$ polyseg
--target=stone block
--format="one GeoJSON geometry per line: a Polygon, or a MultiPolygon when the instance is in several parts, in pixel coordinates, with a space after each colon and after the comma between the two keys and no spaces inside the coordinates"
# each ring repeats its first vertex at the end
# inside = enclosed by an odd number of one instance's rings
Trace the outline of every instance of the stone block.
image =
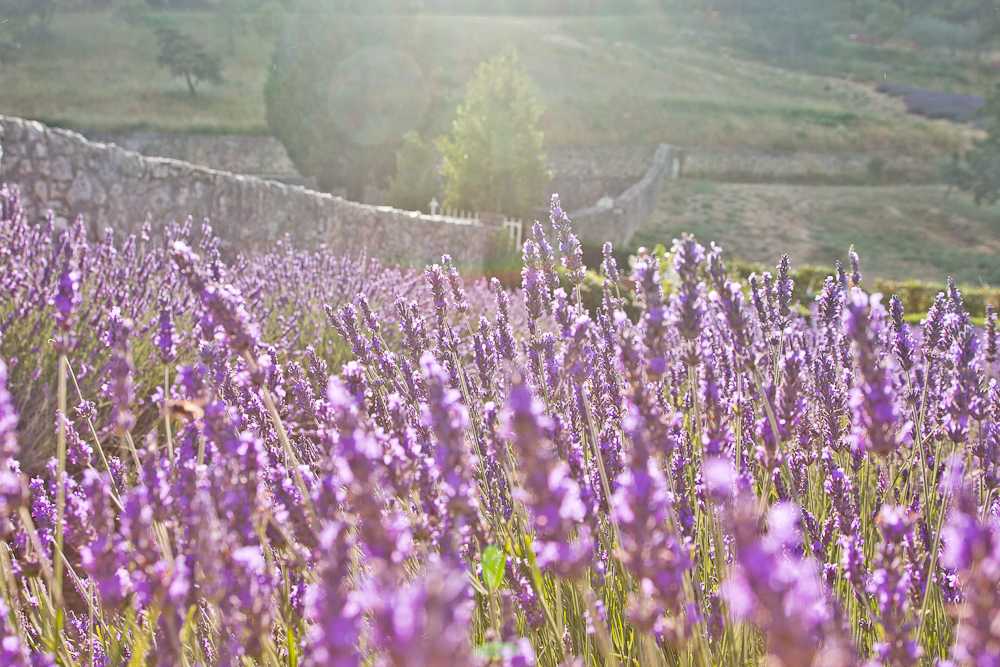
{"type": "Polygon", "coordinates": [[[64,156],[59,156],[51,160],[50,175],[52,179],[60,181],[72,181],[74,178],[74,171],[69,159],[64,156]]]}

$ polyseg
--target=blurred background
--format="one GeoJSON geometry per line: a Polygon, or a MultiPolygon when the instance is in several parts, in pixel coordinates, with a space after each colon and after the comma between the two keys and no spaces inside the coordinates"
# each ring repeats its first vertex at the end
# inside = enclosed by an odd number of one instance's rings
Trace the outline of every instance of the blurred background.
{"type": "MultiPolygon", "coordinates": [[[[651,172],[661,143],[671,147],[661,190],[620,252],[664,244],[685,231],[722,245],[730,257],[773,265],[784,251],[794,263],[830,266],[856,245],[872,277],[940,282],[948,275],[974,286],[1000,283],[1000,102],[995,93],[1000,74],[1000,3],[985,0],[249,0],[0,0],[0,112],[67,128],[144,153],[300,184],[366,203],[431,212],[432,201],[450,210],[544,219],[550,193],[560,192],[566,210],[587,215],[615,207],[617,198],[651,172]]],[[[587,252],[618,236],[590,231],[587,252]]]]}

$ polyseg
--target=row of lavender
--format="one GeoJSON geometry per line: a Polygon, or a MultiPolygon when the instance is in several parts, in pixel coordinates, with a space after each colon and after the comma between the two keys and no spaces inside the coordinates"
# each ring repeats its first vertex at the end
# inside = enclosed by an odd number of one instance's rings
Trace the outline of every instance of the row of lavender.
{"type": "Polygon", "coordinates": [[[193,243],[189,224],[169,227],[164,245],[145,238],[88,245],[79,225],[59,234],[23,219],[14,194],[0,192],[0,388],[0,590],[0,663],[22,665],[644,665],[891,665],[1000,665],[1000,524],[1000,395],[994,315],[982,331],[971,326],[957,288],[939,296],[920,331],[907,328],[899,302],[865,294],[858,264],[828,279],[808,318],[792,302],[787,257],[773,275],[752,276],[748,292],[727,278],[720,251],[685,238],[675,243],[668,272],[655,255],[638,257],[632,272],[640,315],[628,317],[618,269],[606,248],[602,305],[592,314],[581,306],[582,252],[556,200],[552,210],[557,250],[537,230],[524,247],[523,289],[513,294],[481,281],[467,287],[448,261],[417,274],[286,247],[227,266],[219,261],[209,228],[193,243]]]}

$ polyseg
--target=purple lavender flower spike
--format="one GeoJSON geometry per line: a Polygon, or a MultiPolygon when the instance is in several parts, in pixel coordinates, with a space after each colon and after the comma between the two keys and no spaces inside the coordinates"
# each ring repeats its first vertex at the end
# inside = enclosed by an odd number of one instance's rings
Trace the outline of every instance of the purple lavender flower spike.
{"type": "Polygon", "coordinates": [[[158,349],[161,362],[165,364],[169,364],[175,360],[177,355],[176,334],[173,322],[172,312],[165,299],[161,301],[161,307],[158,322],[158,328],[156,333],[154,342],[158,349]]]}
{"type": "Polygon", "coordinates": [[[788,503],[779,503],[771,508],[768,515],[769,531],[761,537],[756,536],[759,519],[755,520],[752,500],[744,497],[737,506],[733,520],[736,536],[738,568],[722,589],[731,614],[736,618],[750,620],[760,628],[766,637],[766,651],[775,656],[787,667],[809,667],[819,651],[832,615],[815,559],[796,555],[802,539],[798,529],[800,514],[796,507],[788,503]]]}
{"type": "Polygon", "coordinates": [[[703,327],[703,319],[705,315],[704,286],[699,279],[699,271],[705,259],[704,248],[693,236],[685,234],[681,239],[675,239],[672,249],[673,257],[673,266],[679,277],[679,288],[671,297],[671,303],[675,310],[674,322],[682,337],[690,341],[697,340],[703,327]]]}
{"type": "Polygon", "coordinates": [[[59,275],[57,293],[49,300],[49,304],[55,306],[55,316],[57,328],[57,333],[55,339],[55,346],[58,353],[63,355],[68,354],[74,349],[76,343],[72,328],[75,322],[75,315],[82,301],[80,290],[81,273],[67,264],[59,275]]]}
{"type": "Polygon", "coordinates": [[[848,297],[844,320],[847,335],[853,340],[855,360],[858,372],[857,385],[850,390],[849,403],[854,415],[854,429],[851,436],[856,450],[867,451],[880,456],[885,456],[895,451],[902,440],[908,436],[911,424],[903,421],[899,407],[895,401],[891,380],[879,359],[877,344],[882,332],[884,310],[881,305],[881,294],[875,294],[870,297],[859,290],[852,290],[848,297]]]}
{"type": "Polygon", "coordinates": [[[941,564],[955,572],[962,585],[965,601],[955,607],[958,624],[950,657],[959,665],[994,666],[1000,664],[1000,573],[1000,523],[995,515],[989,513],[981,519],[975,496],[963,479],[959,478],[949,483],[957,487],[954,505],[949,512],[942,534],[944,546],[941,556],[941,564]]]}
{"type": "Polygon", "coordinates": [[[849,250],[849,257],[851,268],[850,281],[853,286],[860,288],[862,283],[862,276],[860,270],[860,259],[858,254],[855,250],[853,244],[849,250]]]}
{"type": "Polygon", "coordinates": [[[108,391],[113,408],[112,419],[118,433],[123,434],[132,430],[135,425],[135,418],[131,410],[135,397],[132,379],[134,368],[132,361],[130,339],[134,326],[130,319],[122,319],[119,313],[113,313],[106,336],[106,342],[111,351],[111,355],[107,368],[109,378],[108,391]]]}
{"type": "Polygon", "coordinates": [[[307,615],[315,622],[309,632],[312,647],[305,663],[311,667],[357,667],[363,664],[358,649],[361,633],[361,609],[352,600],[350,590],[351,542],[346,525],[333,524],[325,528],[320,538],[321,549],[324,554],[319,567],[319,579],[310,591],[307,601],[307,615]]]}

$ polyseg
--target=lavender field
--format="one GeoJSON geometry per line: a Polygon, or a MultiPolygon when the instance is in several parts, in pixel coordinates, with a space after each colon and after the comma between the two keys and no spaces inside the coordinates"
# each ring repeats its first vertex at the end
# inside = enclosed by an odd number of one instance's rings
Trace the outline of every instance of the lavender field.
{"type": "Polygon", "coordinates": [[[0,664],[42,666],[406,666],[473,665],[616,666],[1000,665],[1000,393],[995,313],[974,328],[954,285],[937,299],[920,328],[908,327],[898,298],[865,292],[859,257],[828,279],[814,303],[792,303],[788,261],[742,285],[727,278],[721,249],[684,236],[664,257],[641,254],[630,270],[617,266],[606,246],[600,306],[584,308],[582,250],[556,200],[550,212],[557,239],[546,240],[539,225],[524,246],[523,287],[511,292],[481,279],[467,284],[448,258],[422,273],[280,244],[273,252],[223,263],[208,224],[173,224],[123,241],[88,241],[82,223],[57,232],[52,221],[25,220],[15,192],[2,189],[0,202],[0,664]]]}

